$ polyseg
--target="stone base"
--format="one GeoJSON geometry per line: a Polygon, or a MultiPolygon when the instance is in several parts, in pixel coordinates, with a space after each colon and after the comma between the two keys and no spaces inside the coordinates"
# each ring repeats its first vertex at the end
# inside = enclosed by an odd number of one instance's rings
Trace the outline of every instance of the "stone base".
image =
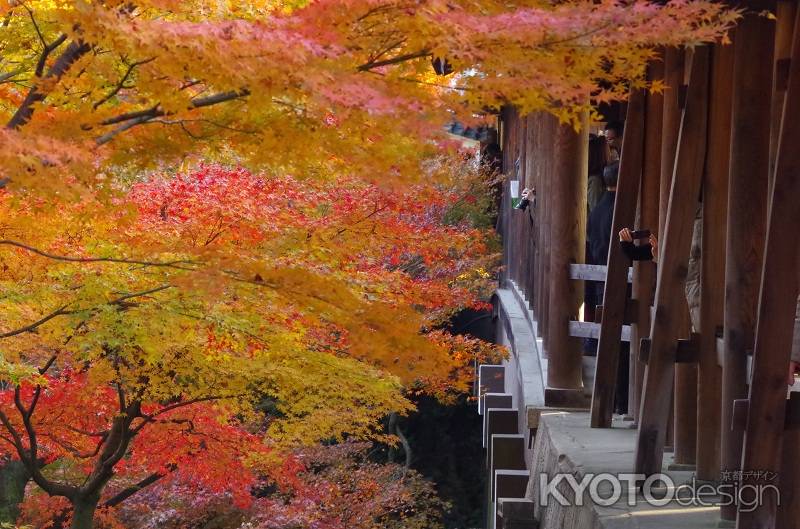
{"type": "Polygon", "coordinates": [[[545,387],[544,402],[546,407],[564,408],[589,409],[591,402],[591,396],[588,397],[582,388],[576,389],[568,389],[545,387]]]}
{"type": "MultiPolygon", "coordinates": [[[[719,521],[719,509],[715,507],[687,507],[672,503],[662,506],[649,505],[634,484],[623,483],[625,489],[619,501],[611,505],[600,505],[593,502],[587,490],[581,501],[577,501],[573,490],[563,479],[555,489],[569,501],[563,506],[551,496],[546,504],[540,500],[540,477],[544,472],[550,479],[557,473],[568,473],[573,475],[579,484],[586,474],[618,473],[632,473],[636,443],[636,431],[626,428],[628,424],[616,417],[610,429],[593,429],[589,427],[589,414],[584,412],[542,415],[539,423],[531,465],[531,477],[526,495],[534,504],[534,517],[541,529],[715,529],[719,521]],[[635,505],[628,505],[628,491],[635,505]]],[[[672,457],[666,456],[662,471],[678,485],[692,481],[693,472],[673,471],[667,468],[672,457]]],[[[603,488],[609,483],[602,483],[600,487],[601,497],[607,497],[611,487],[603,488]]]]}

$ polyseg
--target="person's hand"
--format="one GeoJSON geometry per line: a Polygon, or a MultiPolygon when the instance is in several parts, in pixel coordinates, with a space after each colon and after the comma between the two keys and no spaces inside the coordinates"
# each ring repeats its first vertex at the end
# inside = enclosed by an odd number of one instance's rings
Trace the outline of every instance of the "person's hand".
{"type": "Polygon", "coordinates": [[[653,234],[651,233],[650,237],[649,235],[648,241],[650,244],[652,248],[653,260],[656,261],[658,260],[658,241],[657,237],[653,234]]]}
{"type": "Polygon", "coordinates": [[[633,240],[631,232],[629,228],[623,228],[619,233],[619,235],[620,241],[625,242],[632,242],[633,240]]]}
{"type": "Polygon", "coordinates": [[[524,199],[530,199],[533,192],[531,189],[527,188],[524,188],[521,194],[521,198],[524,199]]]}
{"type": "Polygon", "coordinates": [[[790,386],[794,385],[795,381],[795,372],[797,371],[799,363],[794,361],[790,361],[788,375],[787,380],[787,384],[790,386]]]}

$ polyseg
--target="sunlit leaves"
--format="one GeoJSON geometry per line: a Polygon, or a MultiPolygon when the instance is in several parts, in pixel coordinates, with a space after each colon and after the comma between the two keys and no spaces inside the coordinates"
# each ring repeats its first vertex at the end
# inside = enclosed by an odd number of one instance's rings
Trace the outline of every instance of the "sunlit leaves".
{"type": "Polygon", "coordinates": [[[29,144],[9,150],[4,161],[5,177],[46,188],[64,176],[52,168],[67,165],[71,174],[91,183],[95,166],[151,167],[206,155],[309,176],[347,171],[365,179],[415,179],[422,159],[436,149],[432,140],[454,111],[466,117],[512,103],[522,111],[549,110],[567,122],[594,103],[625,97],[629,83],[645,85],[644,69],[657,45],[693,45],[722,38],[737,14],[706,0],[685,0],[666,3],[575,0],[565,2],[427,1],[409,6],[395,1],[325,0],[302,2],[145,1],[132,4],[36,0],[3,8],[8,18],[0,30],[4,59],[0,66],[0,116],[9,123],[20,108],[31,115],[13,124],[24,129],[29,144]],[[446,79],[432,74],[431,57],[445,57],[456,71],[446,79]],[[69,45],[78,41],[86,45],[64,61],[69,45]]]}

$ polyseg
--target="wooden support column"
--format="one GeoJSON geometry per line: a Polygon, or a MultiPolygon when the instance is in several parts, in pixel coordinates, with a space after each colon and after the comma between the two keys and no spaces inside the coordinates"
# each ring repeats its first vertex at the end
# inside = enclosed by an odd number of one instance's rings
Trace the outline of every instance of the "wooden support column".
{"type": "Polygon", "coordinates": [[[548,256],[551,240],[551,183],[553,179],[554,166],[553,161],[555,125],[556,118],[545,114],[539,114],[538,118],[542,124],[541,128],[540,151],[543,162],[542,171],[542,194],[537,193],[537,201],[541,209],[540,229],[542,254],[541,278],[540,276],[542,295],[540,301],[541,305],[537,316],[539,325],[537,329],[543,339],[544,350],[547,355],[549,351],[549,338],[547,326],[549,316],[550,282],[550,267],[551,261],[548,256]]]}
{"type": "Polygon", "coordinates": [[[709,48],[704,46],[695,49],[691,63],[691,75],[682,117],[664,236],[660,241],[659,266],[655,299],[655,311],[651,331],[651,347],[645,375],[636,451],[635,472],[649,475],[661,471],[666,428],[669,415],[670,394],[674,379],[678,334],[682,316],[681,308],[685,305],[684,288],[696,205],[701,183],[705,157],[708,91],[709,48]]]}
{"type": "Polygon", "coordinates": [[[800,447],[800,393],[793,392],[787,404],[785,426],[782,445],[781,470],[779,476],[780,494],[781,494],[776,526],[781,529],[800,529],[800,457],[798,457],[798,447],[800,447]]]}
{"type": "MultiPolygon", "coordinates": [[[[800,150],[797,146],[800,142],[800,68],[794,67],[790,71],[781,124],[772,194],[770,201],[766,243],[760,289],[752,375],[749,393],[749,411],[743,446],[742,468],[744,477],[749,471],[766,471],[779,473],[786,406],[786,376],[792,344],[795,309],[799,290],[800,246],[786,241],[786,226],[800,226],[800,150]]],[[[749,513],[739,509],[736,529],[771,529],[776,527],[777,497],[773,494],[765,494],[762,503],[749,513]]],[[[800,61],[800,32],[795,32],[793,39],[792,58],[800,61]]],[[[745,477],[741,484],[758,484],[757,480],[745,477]]]]}
{"type": "MultiPolygon", "coordinates": [[[[588,116],[584,116],[581,132],[576,132],[570,125],[559,125],[556,134],[556,168],[552,179],[549,200],[552,213],[550,224],[552,243],[548,248],[550,255],[550,300],[548,308],[548,389],[574,390],[574,407],[581,407],[583,399],[582,368],[582,343],[569,335],[569,320],[576,320],[583,297],[582,283],[569,279],[569,264],[584,263],[586,223],[586,206],[588,154],[588,116]]],[[[546,405],[548,399],[547,390],[545,396],[546,405]]]]}
{"type": "Polygon", "coordinates": [[[623,253],[618,242],[618,232],[624,227],[633,226],[641,177],[644,143],[644,128],[645,94],[643,90],[633,90],[629,99],[617,188],[611,232],[600,334],[598,344],[591,409],[591,426],[595,428],[607,428],[611,426],[620,350],[622,329],[627,295],[627,279],[629,260],[623,253]]]}
{"type": "MultiPolygon", "coordinates": [[[[665,83],[663,115],[662,120],[662,134],[658,224],[658,238],[663,240],[673,173],[679,133],[682,108],[681,103],[685,86],[685,51],[680,48],[670,47],[665,50],[664,57],[664,77],[665,83]]],[[[670,416],[667,427],[666,444],[671,452],[674,448],[674,395],[670,395],[670,416]]],[[[640,398],[639,413],[641,413],[641,396],[640,398]]]]}
{"type": "MultiPolygon", "coordinates": [[[[698,375],[696,363],[679,363],[675,365],[673,397],[673,464],[670,468],[674,470],[693,470],[696,462],[697,410],[697,397],[698,375]]],[[[691,326],[688,309],[688,303],[684,295],[683,301],[678,305],[680,314],[680,324],[677,328],[678,338],[688,338],[691,333],[691,326]]],[[[685,70],[688,65],[684,65],[684,87],[688,82],[689,72],[685,70]]],[[[694,199],[697,206],[699,196],[694,199]]]]}
{"type": "MultiPolygon", "coordinates": [[[[526,298],[528,302],[527,308],[531,309],[534,305],[534,298],[536,294],[536,288],[534,283],[536,260],[536,233],[535,226],[532,215],[534,209],[530,207],[523,214],[525,220],[527,231],[526,249],[527,261],[525,269],[525,284],[526,298]]],[[[535,121],[531,114],[526,117],[526,127],[525,148],[527,153],[526,158],[526,186],[530,188],[535,189],[537,185],[537,173],[535,165],[536,160],[533,139],[535,135],[535,121]]]]}
{"type": "MultiPolygon", "coordinates": [[[[747,397],[747,353],[753,348],[760,277],[763,255],[768,185],[771,100],[775,22],[759,14],[762,9],[774,9],[774,2],[753,2],[746,4],[754,13],[746,14],[736,29],[734,37],[734,59],[733,102],[726,258],[726,277],[723,352],[722,427],[722,471],[736,472],[741,462],[742,432],[732,430],[733,401],[747,397]]],[[[721,517],[726,520],[734,520],[736,511],[735,506],[721,506],[721,517]]]]}
{"type": "MultiPolygon", "coordinates": [[[[648,229],[657,234],[659,219],[659,195],[664,98],[662,94],[648,93],[646,97],[645,110],[644,149],[638,213],[638,229],[648,229]]],[[[632,297],[637,300],[636,306],[637,310],[636,318],[632,326],[632,334],[630,352],[630,361],[631,371],[628,410],[636,422],[638,417],[645,366],[638,358],[640,338],[649,337],[650,323],[650,308],[653,302],[656,274],[656,265],[651,261],[635,261],[633,265],[632,297]]],[[[657,59],[649,66],[648,77],[651,81],[664,78],[664,64],[657,59]]]]}
{"type": "Polygon", "coordinates": [[[660,200],[658,226],[658,233],[659,239],[663,238],[669,200],[669,196],[680,129],[682,92],[685,86],[685,53],[683,49],[672,47],[665,49],[664,60],[664,76],[665,88],[663,98],[661,159],[660,200]]]}
{"type": "Polygon", "coordinates": [[[776,8],[776,25],[774,59],[773,92],[771,118],[772,127],[770,137],[770,178],[773,176],[779,137],[779,126],[787,84],[790,64],[791,50],[797,4],[796,0],[778,0],[776,8]]]}
{"type": "Polygon", "coordinates": [[[717,355],[717,330],[722,328],[724,316],[725,260],[728,183],[730,150],[733,62],[733,50],[731,46],[715,45],[712,50],[710,90],[714,95],[710,102],[706,164],[703,185],[703,201],[701,283],[700,352],[698,368],[698,391],[697,400],[698,418],[697,441],[697,475],[700,480],[717,481],[720,475],[721,423],[720,417],[722,374],[717,355]]]}

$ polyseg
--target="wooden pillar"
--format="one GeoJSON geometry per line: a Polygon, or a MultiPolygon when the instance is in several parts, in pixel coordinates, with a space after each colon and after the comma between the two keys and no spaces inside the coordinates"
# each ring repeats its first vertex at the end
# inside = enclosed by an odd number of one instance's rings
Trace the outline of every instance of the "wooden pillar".
{"type": "MultiPolygon", "coordinates": [[[[746,378],[748,352],[753,348],[760,274],[763,256],[768,184],[770,125],[774,37],[775,22],[759,14],[757,10],[774,8],[774,2],[760,2],[748,5],[757,12],[745,16],[737,27],[734,38],[734,59],[733,102],[726,258],[726,275],[723,356],[722,422],[722,470],[732,472],[737,471],[741,462],[742,432],[732,430],[733,401],[747,397],[746,378]]],[[[721,513],[722,519],[733,520],[735,516],[735,506],[722,506],[721,513]]]]}
{"type": "Polygon", "coordinates": [[[547,388],[576,390],[576,404],[580,405],[582,394],[582,348],[579,340],[569,335],[569,320],[576,320],[583,297],[582,283],[571,280],[569,276],[569,264],[584,263],[586,223],[586,207],[588,152],[588,116],[585,116],[581,132],[576,132],[570,125],[560,125],[556,131],[555,154],[556,166],[548,200],[552,211],[550,226],[552,243],[548,248],[551,260],[549,279],[551,292],[548,310],[548,367],[547,388]]]}
{"type": "Polygon", "coordinates": [[[783,436],[781,462],[781,471],[779,475],[780,503],[778,510],[776,527],[783,529],[800,529],[800,457],[798,457],[798,449],[800,445],[800,393],[793,392],[787,404],[785,427],[783,436]]]}
{"type": "Polygon", "coordinates": [[[642,89],[633,90],[629,99],[617,188],[610,240],[601,325],[597,354],[591,409],[591,426],[595,428],[607,428],[611,426],[620,350],[622,329],[627,295],[628,258],[622,253],[617,234],[622,228],[633,226],[641,177],[644,141],[645,94],[642,89]]]}
{"type": "MultiPolygon", "coordinates": [[[[518,288],[528,297],[530,293],[527,288],[527,283],[528,271],[530,263],[528,251],[529,247],[528,243],[529,239],[530,226],[529,217],[521,211],[517,211],[518,215],[520,227],[518,245],[520,259],[518,275],[518,288]]],[[[520,115],[518,119],[518,137],[517,137],[519,156],[519,178],[520,194],[524,188],[531,186],[527,169],[527,161],[528,153],[526,139],[527,141],[527,121],[526,116],[520,115]]]]}
{"type": "Polygon", "coordinates": [[[725,264],[725,247],[731,124],[733,50],[731,46],[715,45],[712,49],[712,61],[710,89],[714,97],[710,100],[707,155],[703,186],[703,200],[701,284],[700,347],[698,370],[698,385],[697,475],[700,480],[715,481],[720,477],[721,424],[720,416],[722,375],[717,356],[717,330],[722,328],[724,316],[725,264]]]}
{"type": "Polygon", "coordinates": [[[772,126],[770,137],[770,178],[774,174],[774,170],[779,136],[779,126],[785,95],[787,78],[789,71],[791,49],[797,5],[796,0],[778,0],[776,8],[777,15],[774,53],[775,65],[773,79],[773,93],[771,119],[772,126]]]}
{"type": "MultiPolygon", "coordinates": [[[[685,69],[685,51],[680,48],[671,47],[664,50],[664,75],[665,89],[663,97],[663,102],[661,147],[658,228],[658,238],[663,240],[673,174],[680,127],[681,113],[681,95],[684,87],[685,69]]],[[[670,415],[667,427],[666,438],[666,443],[670,450],[674,450],[674,396],[671,388],[670,405],[670,415]]],[[[641,397],[640,395],[639,413],[641,413],[641,397]]]]}
{"type": "MultiPolygon", "coordinates": [[[[659,237],[663,238],[674,169],[680,127],[682,91],[685,87],[686,71],[686,54],[684,50],[676,48],[668,48],[665,53],[665,86],[662,133],[660,196],[658,229],[659,237]]],[[[675,368],[675,387],[673,391],[671,417],[668,428],[671,445],[675,451],[675,461],[680,464],[692,464],[694,460],[696,423],[695,413],[696,369],[695,365],[680,365],[675,368]]],[[[681,311],[679,333],[683,338],[689,335],[688,309],[683,308],[686,303],[681,303],[681,311]]]]}
{"type": "MultiPolygon", "coordinates": [[[[527,251],[528,259],[526,265],[525,279],[526,293],[529,309],[533,308],[534,304],[534,298],[536,294],[535,277],[535,272],[537,261],[536,253],[537,249],[536,244],[536,227],[532,214],[534,209],[530,207],[525,211],[525,216],[527,227],[527,251]]],[[[526,136],[525,140],[526,158],[526,183],[529,188],[535,189],[537,185],[536,157],[534,148],[535,128],[536,123],[533,116],[530,115],[526,117],[526,136]]]]}
{"type": "MultiPolygon", "coordinates": [[[[773,187],[770,201],[766,243],[760,287],[752,375],[749,393],[749,411],[743,446],[742,469],[745,477],[749,471],[761,470],[779,474],[786,405],[786,377],[793,337],[795,309],[799,290],[800,252],[797,245],[786,241],[786,226],[800,226],[800,151],[797,147],[800,142],[800,68],[794,67],[790,72],[781,123],[773,187]]],[[[761,504],[750,512],[739,510],[737,518],[737,529],[771,529],[776,527],[777,497],[773,494],[765,494],[761,504]]],[[[793,39],[792,56],[796,61],[800,56],[800,32],[795,32],[793,39]]],[[[758,480],[744,477],[741,484],[758,484],[758,480]]]]}
{"type": "MultiPolygon", "coordinates": [[[[648,229],[657,234],[659,222],[659,196],[664,98],[662,94],[647,93],[645,107],[644,152],[640,191],[638,221],[637,229],[648,229]]],[[[645,365],[638,360],[640,338],[649,336],[650,322],[650,308],[653,302],[656,274],[656,264],[650,261],[638,261],[633,263],[632,297],[637,300],[637,311],[636,320],[633,324],[630,352],[631,380],[628,409],[634,420],[638,420],[642,386],[645,365]]],[[[648,76],[650,80],[664,79],[664,64],[656,59],[649,67],[648,76]]]]}
{"type": "Polygon", "coordinates": [[[670,393],[674,381],[676,349],[682,315],[681,307],[685,305],[684,286],[697,200],[700,188],[705,157],[707,115],[709,48],[704,46],[695,49],[692,59],[691,75],[682,117],[664,236],[659,242],[659,266],[655,299],[655,312],[650,333],[651,341],[644,383],[637,441],[635,472],[649,475],[661,471],[666,428],[669,415],[670,393]]]}
{"type": "Polygon", "coordinates": [[[542,296],[540,300],[541,305],[538,315],[538,331],[542,336],[545,353],[549,352],[549,335],[547,329],[548,318],[550,313],[548,309],[550,296],[550,264],[549,253],[551,237],[551,183],[553,179],[554,166],[553,161],[555,125],[555,117],[540,113],[538,119],[542,120],[542,134],[540,154],[543,162],[542,177],[543,188],[541,196],[537,198],[542,214],[540,223],[542,256],[541,281],[542,296]]]}
{"type": "MultiPolygon", "coordinates": [[[[673,421],[674,448],[673,461],[673,469],[693,469],[696,462],[697,410],[697,397],[698,375],[696,363],[677,363],[674,368],[673,421]]],[[[685,295],[677,306],[680,323],[677,327],[678,338],[686,338],[690,336],[691,328],[687,301],[685,295]]],[[[684,64],[683,86],[687,85],[690,72],[686,70],[688,65],[684,64]]],[[[695,213],[699,196],[694,197],[695,213]]],[[[687,263],[690,256],[687,252],[687,263]]]]}
{"type": "Polygon", "coordinates": [[[658,226],[659,239],[663,237],[672,178],[680,128],[681,112],[680,102],[682,89],[684,85],[685,55],[683,49],[671,47],[665,50],[664,61],[664,74],[665,88],[663,98],[661,160],[660,200],[658,226]]]}

